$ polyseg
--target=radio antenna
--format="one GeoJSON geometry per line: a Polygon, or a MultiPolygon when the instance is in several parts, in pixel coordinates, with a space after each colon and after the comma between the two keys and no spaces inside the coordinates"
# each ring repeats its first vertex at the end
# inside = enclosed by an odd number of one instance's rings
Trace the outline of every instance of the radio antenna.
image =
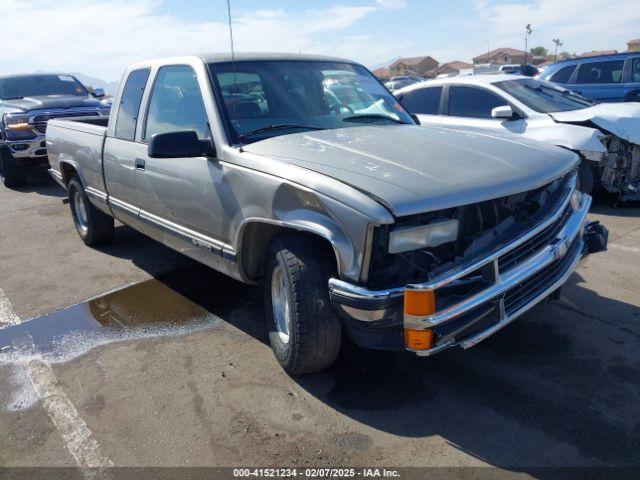
{"type": "MultiPolygon", "coordinates": [[[[235,91],[237,84],[237,76],[235,60],[235,52],[233,34],[232,20],[231,7],[231,0],[227,0],[227,6],[229,33],[231,54],[231,58],[233,73],[233,91],[235,91]]],[[[242,141],[240,140],[239,145],[239,149],[242,153],[242,141]]]]}
{"type": "Polygon", "coordinates": [[[230,36],[230,46],[231,50],[232,62],[234,65],[234,69],[235,67],[235,55],[234,44],[233,35],[232,20],[231,9],[230,0],[227,0],[228,14],[229,38],[230,36]]]}

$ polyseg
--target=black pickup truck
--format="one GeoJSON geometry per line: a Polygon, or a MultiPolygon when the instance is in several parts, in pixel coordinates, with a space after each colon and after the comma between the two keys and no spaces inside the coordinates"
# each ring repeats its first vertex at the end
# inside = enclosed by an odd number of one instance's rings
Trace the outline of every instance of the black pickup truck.
{"type": "Polygon", "coordinates": [[[109,116],[110,106],[101,100],[105,95],[103,90],[97,89],[90,91],[72,75],[62,74],[40,74],[6,75],[0,77],[0,177],[4,185],[8,187],[22,186],[25,182],[28,170],[46,170],[49,165],[46,148],[45,135],[48,120],[52,118],[88,116],[109,116]]]}

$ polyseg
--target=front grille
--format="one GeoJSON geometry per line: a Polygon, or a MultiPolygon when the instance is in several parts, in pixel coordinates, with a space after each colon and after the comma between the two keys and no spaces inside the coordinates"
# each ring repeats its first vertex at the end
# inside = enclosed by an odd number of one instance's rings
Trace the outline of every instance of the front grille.
{"type": "Polygon", "coordinates": [[[32,118],[32,122],[35,130],[42,134],[46,133],[47,124],[48,120],[56,118],[81,117],[88,116],[95,116],[101,113],[98,111],[94,110],[92,111],[71,111],[65,112],[36,115],[32,118]]]}
{"type": "Polygon", "coordinates": [[[579,238],[576,238],[568,250],[565,256],[555,261],[545,268],[511,289],[504,296],[505,315],[510,316],[542,293],[546,289],[563,275],[571,262],[575,259],[576,254],[580,244],[579,238]]]}
{"type": "Polygon", "coordinates": [[[556,237],[566,222],[572,212],[572,206],[568,204],[558,219],[550,225],[533,237],[529,239],[521,245],[499,258],[498,263],[500,272],[505,272],[516,266],[537,253],[552,242],[556,237]]]}

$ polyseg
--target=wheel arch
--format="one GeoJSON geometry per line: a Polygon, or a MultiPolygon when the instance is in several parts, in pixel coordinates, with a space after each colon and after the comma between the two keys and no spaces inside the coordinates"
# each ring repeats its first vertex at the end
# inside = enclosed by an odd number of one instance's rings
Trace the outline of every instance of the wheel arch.
{"type": "Polygon", "coordinates": [[[354,247],[346,235],[340,230],[335,230],[336,224],[331,229],[328,224],[313,223],[298,221],[283,221],[268,219],[250,218],[242,222],[236,238],[237,256],[237,262],[242,276],[252,282],[256,281],[262,276],[268,247],[272,239],[276,236],[287,232],[319,240],[326,250],[326,254],[331,254],[335,262],[336,270],[339,276],[345,273],[345,266],[351,262],[354,254],[354,247]]]}
{"type": "Polygon", "coordinates": [[[70,182],[73,177],[77,175],[80,179],[81,183],[82,183],[77,166],[71,162],[62,160],[59,165],[63,183],[65,188],[68,188],[70,182]]]}

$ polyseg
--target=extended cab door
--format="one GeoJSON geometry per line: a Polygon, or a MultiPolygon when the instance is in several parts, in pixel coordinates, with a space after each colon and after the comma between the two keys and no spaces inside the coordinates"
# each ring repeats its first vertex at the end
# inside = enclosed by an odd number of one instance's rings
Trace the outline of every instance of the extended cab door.
{"type": "Polygon", "coordinates": [[[211,132],[198,78],[193,68],[188,65],[168,65],[159,68],[148,96],[145,116],[139,138],[139,146],[135,160],[137,172],[137,187],[142,209],[140,215],[142,220],[146,222],[149,235],[186,254],[211,265],[211,255],[219,257],[228,243],[223,221],[238,212],[225,212],[223,208],[238,208],[232,202],[221,200],[227,190],[224,176],[225,166],[215,158],[202,157],[176,158],[150,158],[147,153],[148,140],[155,134],[190,130],[195,131],[200,139],[211,139],[211,132]]]}
{"type": "Polygon", "coordinates": [[[109,203],[115,217],[128,224],[139,229],[143,229],[138,217],[140,206],[140,200],[137,193],[136,183],[135,158],[136,142],[135,144],[136,129],[142,98],[150,73],[150,69],[146,68],[131,71],[126,80],[119,99],[115,121],[115,128],[111,134],[106,137],[103,157],[104,175],[106,188],[109,195],[109,203]]]}

